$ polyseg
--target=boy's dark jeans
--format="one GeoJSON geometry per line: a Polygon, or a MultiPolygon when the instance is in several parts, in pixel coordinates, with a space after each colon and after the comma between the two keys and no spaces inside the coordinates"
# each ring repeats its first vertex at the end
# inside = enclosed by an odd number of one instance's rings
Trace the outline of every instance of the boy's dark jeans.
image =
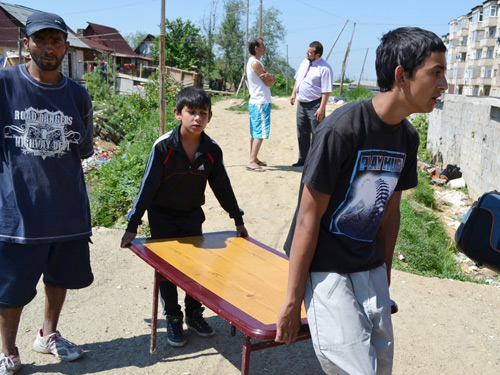
{"type": "MultiPolygon", "coordinates": [[[[151,238],[155,239],[181,237],[194,236],[202,235],[202,224],[205,220],[205,216],[201,207],[188,212],[176,212],[162,209],[152,205],[148,210],[148,217],[151,233],[151,238]]],[[[178,303],[178,295],[177,286],[169,281],[164,281],[159,284],[161,302],[163,307],[163,314],[167,316],[182,316],[182,312],[181,307],[178,303]]],[[[201,308],[202,304],[186,293],[185,304],[186,315],[190,315],[193,311],[201,308]]]]}

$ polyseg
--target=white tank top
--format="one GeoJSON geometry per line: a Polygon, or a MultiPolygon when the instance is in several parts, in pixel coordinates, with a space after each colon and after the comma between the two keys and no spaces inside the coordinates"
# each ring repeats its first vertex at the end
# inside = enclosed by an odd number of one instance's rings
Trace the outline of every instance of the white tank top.
{"type": "Polygon", "coordinates": [[[271,92],[269,87],[265,85],[259,75],[254,72],[251,66],[252,62],[255,61],[262,65],[263,69],[265,70],[264,66],[261,61],[257,59],[253,56],[248,59],[246,70],[249,90],[250,94],[250,98],[249,103],[258,104],[271,103],[271,92]]]}

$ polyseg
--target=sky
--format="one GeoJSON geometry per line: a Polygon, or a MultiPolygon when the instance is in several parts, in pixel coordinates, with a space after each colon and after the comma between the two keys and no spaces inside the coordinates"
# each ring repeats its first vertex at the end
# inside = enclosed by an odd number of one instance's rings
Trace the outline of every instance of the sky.
{"type": "MultiPolygon", "coordinates": [[[[353,37],[347,62],[346,76],[351,79],[357,81],[361,75],[363,80],[375,80],[375,52],[381,36],[388,31],[403,26],[415,26],[430,30],[441,36],[448,34],[450,21],[470,12],[473,7],[481,5],[483,1],[459,0],[349,0],[345,1],[329,0],[262,0],[263,8],[276,7],[281,13],[279,18],[287,31],[287,35],[280,51],[283,56],[288,57],[289,64],[296,69],[304,58],[309,43],[318,39],[324,46],[323,58],[326,58],[338,37],[337,41],[327,61],[333,68],[335,79],[340,78],[342,67],[349,41],[353,37]],[[348,19],[347,24],[339,37],[342,28],[348,19]]],[[[72,0],[68,1],[54,0],[0,0],[5,3],[16,4],[61,15],[73,30],[87,27],[87,21],[115,28],[124,36],[139,31],[156,35],[160,35],[161,11],[161,0],[72,0]]],[[[165,17],[170,20],[178,18],[189,20],[200,28],[210,13],[212,0],[165,0],[165,17]]],[[[249,0],[250,13],[249,17],[250,27],[257,17],[261,0],[249,0]]],[[[223,0],[218,0],[216,11],[218,23],[224,18],[223,0]]],[[[244,14],[243,23],[247,19],[244,14]]]]}

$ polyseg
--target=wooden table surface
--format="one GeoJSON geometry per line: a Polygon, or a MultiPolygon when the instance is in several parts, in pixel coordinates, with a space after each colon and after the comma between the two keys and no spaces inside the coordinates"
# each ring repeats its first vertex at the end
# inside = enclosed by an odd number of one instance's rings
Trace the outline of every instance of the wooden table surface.
{"type": "MultiPolygon", "coordinates": [[[[235,232],[217,232],[194,237],[187,237],[163,240],[155,240],[137,239],[132,242],[131,250],[152,266],[161,274],[249,336],[259,339],[268,340],[274,339],[276,328],[275,324],[277,315],[286,293],[288,273],[288,260],[286,255],[250,238],[235,237],[235,232]]],[[[303,307],[302,312],[303,323],[307,324],[306,315],[303,307]]]]}

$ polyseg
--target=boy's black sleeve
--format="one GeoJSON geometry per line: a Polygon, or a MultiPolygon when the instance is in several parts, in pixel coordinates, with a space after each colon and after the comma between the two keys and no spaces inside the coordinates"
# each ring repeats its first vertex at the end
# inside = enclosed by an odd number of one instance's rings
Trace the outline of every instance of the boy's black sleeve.
{"type": "Polygon", "coordinates": [[[127,220],[129,221],[126,231],[133,233],[137,233],[137,228],[142,222],[142,218],[145,212],[152,203],[161,182],[161,178],[163,171],[163,162],[162,164],[163,157],[162,153],[156,145],[155,145],[152,150],[147,164],[140,190],[132,209],[127,216],[127,220]]]}
{"type": "Polygon", "coordinates": [[[213,171],[209,177],[209,182],[210,186],[213,191],[215,196],[224,210],[229,213],[230,218],[234,219],[236,226],[243,225],[243,212],[239,207],[233,190],[226,170],[223,161],[223,155],[221,149],[214,159],[214,166],[213,171]]]}

